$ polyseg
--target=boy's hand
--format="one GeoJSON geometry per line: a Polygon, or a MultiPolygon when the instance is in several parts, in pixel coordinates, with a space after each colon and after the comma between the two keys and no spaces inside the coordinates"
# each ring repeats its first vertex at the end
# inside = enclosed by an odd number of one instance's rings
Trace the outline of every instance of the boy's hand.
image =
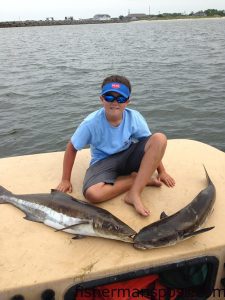
{"type": "Polygon", "coordinates": [[[165,171],[163,171],[159,173],[157,178],[161,181],[166,185],[169,187],[174,187],[175,185],[175,180],[165,171]]]}
{"type": "Polygon", "coordinates": [[[62,180],[59,185],[58,185],[56,189],[61,192],[67,192],[67,190],[70,194],[72,191],[72,185],[70,181],[68,180],[62,180]]]}

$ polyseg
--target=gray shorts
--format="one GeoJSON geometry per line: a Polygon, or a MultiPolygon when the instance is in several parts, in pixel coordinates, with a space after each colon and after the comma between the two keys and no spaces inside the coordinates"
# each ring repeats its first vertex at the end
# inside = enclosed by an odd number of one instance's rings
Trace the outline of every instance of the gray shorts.
{"type": "Polygon", "coordinates": [[[113,184],[118,176],[127,175],[131,174],[133,172],[137,172],[139,169],[142,158],[143,158],[145,145],[149,138],[149,136],[136,143],[132,143],[129,148],[121,152],[112,155],[106,158],[95,163],[88,168],[84,179],[83,188],[83,194],[90,187],[98,183],[103,182],[109,184],[113,184]]]}

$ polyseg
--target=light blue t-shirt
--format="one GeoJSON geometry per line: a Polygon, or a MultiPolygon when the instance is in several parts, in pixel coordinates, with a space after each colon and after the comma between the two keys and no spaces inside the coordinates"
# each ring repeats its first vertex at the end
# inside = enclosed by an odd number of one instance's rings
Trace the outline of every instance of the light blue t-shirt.
{"type": "Polygon", "coordinates": [[[106,118],[105,109],[101,108],[87,116],[84,120],[79,126],[71,138],[71,142],[76,150],[80,150],[85,147],[90,145],[91,151],[91,164],[103,159],[113,154],[117,153],[126,149],[134,142],[151,135],[149,128],[144,118],[138,111],[131,109],[126,108],[123,113],[123,119],[119,126],[115,127],[110,124],[106,118]]]}

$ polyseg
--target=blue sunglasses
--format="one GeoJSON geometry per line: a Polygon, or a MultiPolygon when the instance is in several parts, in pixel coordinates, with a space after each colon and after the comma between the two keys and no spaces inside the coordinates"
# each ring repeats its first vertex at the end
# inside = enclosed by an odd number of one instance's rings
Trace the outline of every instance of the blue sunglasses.
{"type": "Polygon", "coordinates": [[[106,94],[104,95],[103,96],[104,100],[108,102],[112,102],[116,100],[118,103],[124,103],[130,98],[127,98],[121,95],[115,96],[111,94],[106,94]]]}

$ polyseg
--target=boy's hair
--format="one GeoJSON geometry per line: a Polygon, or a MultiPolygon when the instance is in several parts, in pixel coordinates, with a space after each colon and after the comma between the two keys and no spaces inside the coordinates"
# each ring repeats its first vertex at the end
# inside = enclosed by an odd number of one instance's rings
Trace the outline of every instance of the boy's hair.
{"type": "Polygon", "coordinates": [[[112,75],[104,79],[102,84],[101,87],[102,89],[104,85],[108,83],[115,82],[121,83],[127,86],[130,92],[131,92],[131,84],[130,82],[126,77],[118,75],[112,75]]]}

